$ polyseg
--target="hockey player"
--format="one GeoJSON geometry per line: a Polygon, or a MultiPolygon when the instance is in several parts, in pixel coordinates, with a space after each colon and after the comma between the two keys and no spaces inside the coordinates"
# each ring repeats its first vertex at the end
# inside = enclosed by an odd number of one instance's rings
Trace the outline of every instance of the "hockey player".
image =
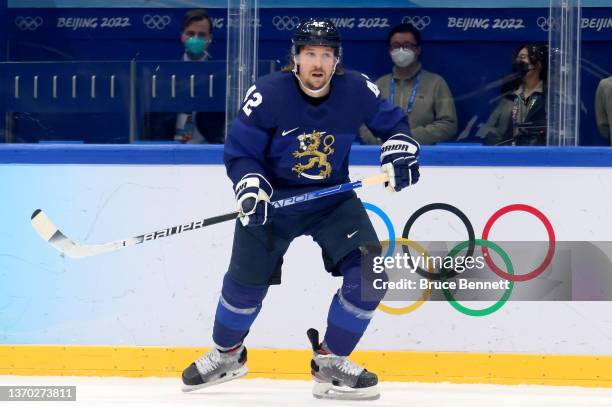
{"type": "Polygon", "coordinates": [[[280,283],[283,256],[292,240],[301,235],[310,235],[321,246],[325,267],[332,275],[343,277],[342,285],[332,299],[327,320],[327,327],[322,343],[315,329],[307,331],[313,350],[311,369],[315,383],[313,395],[319,398],[374,399],[379,397],[377,375],[347,359],[366,329],[381,298],[362,299],[360,262],[368,251],[381,251],[377,236],[361,202],[352,191],[285,208],[273,208],[271,198],[280,199],[349,181],[348,162],[350,148],[363,123],[385,142],[381,147],[381,167],[390,176],[386,188],[396,192],[418,181],[419,144],[411,138],[406,117],[402,110],[381,98],[378,88],[366,76],[341,68],[342,50],[339,32],[330,20],[310,19],[300,23],[293,35],[289,65],[279,72],[260,78],[247,92],[241,109],[226,140],[224,158],[227,172],[233,183],[241,219],[236,222],[231,260],[224,278],[213,329],[214,348],[186,368],[182,376],[185,392],[230,380],[246,374],[247,351],[242,342],[260,311],[269,286],[280,283]]]}

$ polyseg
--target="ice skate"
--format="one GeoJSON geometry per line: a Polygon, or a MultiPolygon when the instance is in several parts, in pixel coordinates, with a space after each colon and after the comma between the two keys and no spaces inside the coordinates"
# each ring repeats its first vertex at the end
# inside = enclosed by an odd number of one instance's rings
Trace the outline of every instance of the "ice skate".
{"type": "Polygon", "coordinates": [[[319,334],[317,330],[310,328],[307,333],[313,349],[313,358],[311,361],[311,372],[314,380],[313,397],[321,399],[360,400],[375,400],[379,398],[380,394],[377,387],[378,380],[377,375],[352,362],[346,357],[336,355],[328,351],[319,342],[319,334]]]}
{"type": "Polygon", "coordinates": [[[227,351],[221,351],[216,348],[214,348],[193,363],[183,371],[182,378],[184,385],[182,391],[187,392],[196,390],[236,379],[247,374],[248,371],[246,366],[247,354],[246,348],[241,344],[235,348],[227,351]]]}

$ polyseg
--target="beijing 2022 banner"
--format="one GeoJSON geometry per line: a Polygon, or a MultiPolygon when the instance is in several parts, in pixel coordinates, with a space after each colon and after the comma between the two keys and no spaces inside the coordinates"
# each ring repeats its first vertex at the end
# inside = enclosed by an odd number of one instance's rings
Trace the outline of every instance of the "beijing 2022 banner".
{"type": "MultiPolygon", "coordinates": [[[[346,40],[383,40],[391,28],[400,23],[410,23],[423,32],[429,40],[440,41],[547,41],[549,32],[556,22],[551,19],[547,8],[396,8],[320,8],[318,13],[332,20],[339,29],[346,40]]],[[[45,8],[8,8],[7,13],[7,34],[10,39],[38,39],[42,36],[49,38],[89,38],[144,39],[176,38],[185,9],[157,8],[45,8]]],[[[317,16],[312,8],[262,8],[259,14],[259,35],[262,40],[286,40],[302,18],[317,16]]],[[[612,8],[583,8],[581,17],[582,39],[588,41],[606,41],[612,39],[612,8]]],[[[227,9],[213,8],[208,10],[212,18],[216,38],[225,39],[228,24],[227,9]]]]}

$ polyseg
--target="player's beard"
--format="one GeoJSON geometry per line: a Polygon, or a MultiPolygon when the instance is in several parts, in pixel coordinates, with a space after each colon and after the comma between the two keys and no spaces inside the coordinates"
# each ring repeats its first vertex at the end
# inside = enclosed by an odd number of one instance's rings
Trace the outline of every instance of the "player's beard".
{"type": "Polygon", "coordinates": [[[326,86],[330,78],[331,74],[326,72],[322,70],[312,70],[303,81],[307,88],[314,90],[319,90],[326,86]],[[317,73],[322,75],[316,78],[312,75],[317,73]]]}

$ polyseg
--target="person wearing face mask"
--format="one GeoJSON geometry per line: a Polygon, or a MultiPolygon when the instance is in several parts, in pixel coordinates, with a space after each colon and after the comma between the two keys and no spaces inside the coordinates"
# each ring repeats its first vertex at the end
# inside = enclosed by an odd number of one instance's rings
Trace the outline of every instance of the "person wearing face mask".
{"type": "MultiPolygon", "coordinates": [[[[421,144],[433,144],[453,138],[457,130],[457,117],[453,97],[447,83],[441,76],[423,69],[419,59],[422,51],[422,41],[420,32],[411,24],[400,24],[392,29],[387,36],[387,43],[390,57],[394,65],[392,72],[379,78],[375,83],[381,91],[382,96],[403,109],[408,116],[413,137],[421,144]]],[[[362,128],[360,132],[363,141],[368,144],[373,144],[379,142],[367,129],[362,128]]]]}
{"type": "Polygon", "coordinates": [[[477,137],[483,137],[486,145],[546,145],[546,82],[548,70],[548,47],[543,44],[523,44],[514,52],[512,62],[512,74],[507,76],[503,79],[501,100],[487,121],[479,130],[477,137]]]}
{"type": "Polygon", "coordinates": [[[208,52],[208,48],[212,40],[212,20],[204,10],[198,9],[188,11],[184,17],[182,25],[181,41],[185,49],[183,60],[188,61],[202,61],[210,59],[210,55],[208,52]]]}
{"type": "MultiPolygon", "coordinates": [[[[178,113],[154,112],[145,114],[143,130],[145,139],[152,140],[173,140],[179,143],[200,144],[216,144],[223,143],[223,133],[225,117],[225,112],[190,112],[178,113]]],[[[201,9],[188,10],[183,19],[180,40],[184,50],[182,60],[188,62],[203,62],[211,59],[208,49],[212,41],[212,20],[205,10],[201,9]]]]}

